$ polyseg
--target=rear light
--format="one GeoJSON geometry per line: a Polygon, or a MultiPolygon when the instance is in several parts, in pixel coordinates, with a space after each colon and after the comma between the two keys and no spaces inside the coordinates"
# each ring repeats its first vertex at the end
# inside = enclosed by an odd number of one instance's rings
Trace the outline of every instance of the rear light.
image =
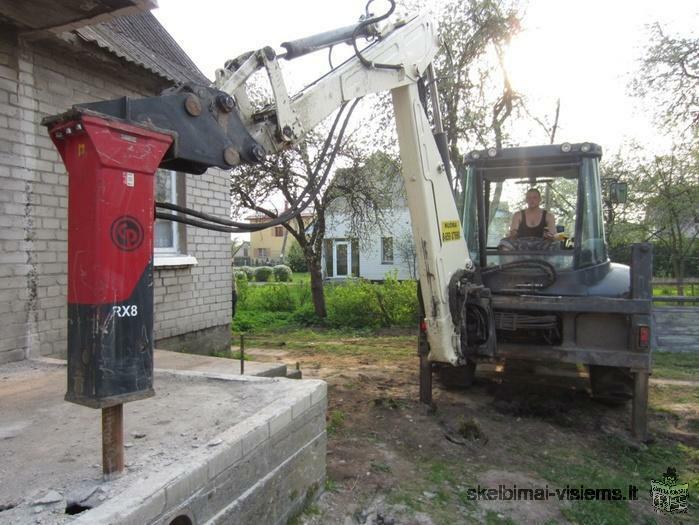
{"type": "Polygon", "coordinates": [[[638,346],[641,348],[648,348],[650,344],[650,327],[645,325],[640,325],[638,328],[638,346]]]}
{"type": "Polygon", "coordinates": [[[561,150],[563,153],[567,153],[571,152],[572,148],[571,144],[566,142],[561,145],[561,150]]]}
{"type": "Polygon", "coordinates": [[[419,323],[419,328],[422,333],[426,333],[427,331],[427,325],[425,321],[424,320],[419,323]]]}

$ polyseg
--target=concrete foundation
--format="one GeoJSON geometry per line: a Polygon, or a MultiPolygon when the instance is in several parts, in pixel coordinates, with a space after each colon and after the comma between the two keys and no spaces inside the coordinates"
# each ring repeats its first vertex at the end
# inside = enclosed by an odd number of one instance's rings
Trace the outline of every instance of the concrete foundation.
{"type": "Polygon", "coordinates": [[[325,474],[325,431],[326,385],[323,381],[225,375],[202,371],[155,371],[156,397],[124,405],[127,467],[123,476],[112,482],[101,481],[100,412],[63,401],[66,368],[58,364],[27,361],[0,366],[0,495],[0,523],[150,524],[283,524],[312,500],[323,486],[325,474]]]}
{"type": "Polygon", "coordinates": [[[158,338],[155,342],[155,346],[161,349],[194,354],[211,355],[218,352],[223,353],[230,351],[231,339],[230,323],[224,325],[188,332],[183,334],[165,338],[158,338]]]}

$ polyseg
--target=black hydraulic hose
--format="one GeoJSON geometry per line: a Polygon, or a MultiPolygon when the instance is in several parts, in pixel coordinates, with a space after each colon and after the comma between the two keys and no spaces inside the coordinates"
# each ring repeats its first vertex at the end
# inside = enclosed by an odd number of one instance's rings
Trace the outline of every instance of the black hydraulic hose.
{"type": "MultiPolygon", "coordinates": [[[[368,68],[402,70],[403,66],[399,64],[391,64],[375,63],[368,60],[363,56],[357,45],[357,38],[360,34],[367,26],[375,24],[387,18],[395,11],[396,5],[395,0],[387,0],[390,2],[391,6],[385,14],[375,17],[369,17],[360,23],[355,29],[352,35],[352,43],[356,56],[364,66],[368,68]]],[[[368,17],[369,6],[374,0],[370,0],[367,4],[365,9],[368,17]]]]}
{"type": "Polygon", "coordinates": [[[155,218],[165,220],[182,223],[193,226],[199,227],[210,230],[231,233],[246,233],[250,230],[221,225],[211,222],[203,221],[166,213],[155,211],[155,218]]]}

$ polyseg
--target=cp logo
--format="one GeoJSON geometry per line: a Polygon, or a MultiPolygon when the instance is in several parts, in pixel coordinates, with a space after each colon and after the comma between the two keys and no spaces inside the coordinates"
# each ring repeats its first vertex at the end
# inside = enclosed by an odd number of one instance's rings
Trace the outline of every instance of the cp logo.
{"type": "Polygon", "coordinates": [[[143,228],[136,218],[126,215],[117,218],[112,224],[111,229],[111,237],[112,241],[120,250],[127,251],[132,251],[137,249],[143,243],[143,228]]]}

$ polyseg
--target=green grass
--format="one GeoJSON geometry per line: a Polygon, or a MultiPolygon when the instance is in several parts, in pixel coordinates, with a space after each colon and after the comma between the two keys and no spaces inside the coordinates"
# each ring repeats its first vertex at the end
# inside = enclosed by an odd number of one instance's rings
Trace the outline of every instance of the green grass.
{"type": "MultiPolygon", "coordinates": [[[[545,456],[537,455],[531,466],[538,474],[555,488],[564,489],[568,484],[572,489],[581,485],[587,488],[619,488],[625,493],[629,484],[638,487],[638,499],[648,501],[651,480],[660,478],[668,467],[677,468],[680,479],[689,482],[692,487],[699,487],[699,464],[697,460],[698,451],[694,448],[660,439],[644,448],[632,448],[629,443],[615,436],[601,436],[596,442],[577,446],[574,451],[567,447],[551,448],[545,456]]],[[[565,517],[573,523],[621,525],[649,522],[654,516],[635,516],[628,501],[610,501],[593,500],[589,501],[572,501],[561,509],[565,517]]],[[[683,516],[691,521],[698,519],[697,513],[698,493],[690,487],[690,514],[683,516]]]]}
{"type": "Polygon", "coordinates": [[[653,352],[652,357],[653,362],[652,369],[652,377],[669,379],[688,380],[699,380],[699,353],[685,353],[653,352]]]}
{"type": "MultiPolygon", "coordinates": [[[[653,285],[653,295],[677,296],[678,294],[676,286],[668,285],[653,285]]],[[[691,284],[684,284],[684,296],[699,296],[699,284],[694,284],[694,286],[691,284]],[[694,293],[692,293],[692,288],[693,288],[694,293]]]]}
{"type": "Polygon", "coordinates": [[[345,423],[345,413],[340,410],[332,410],[328,415],[327,428],[327,432],[329,436],[333,436],[344,427],[345,423]]]}
{"type": "Polygon", "coordinates": [[[410,358],[415,355],[416,336],[408,329],[401,329],[398,334],[384,335],[380,330],[366,329],[359,330],[347,329],[305,328],[290,328],[284,329],[259,331],[246,334],[246,345],[264,347],[283,347],[289,350],[293,350],[295,355],[304,355],[315,356],[327,354],[337,357],[364,357],[374,360],[390,360],[410,358]]]}
{"type": "Polygon", "coordinates": [[[293,272],[292,275],[292,282],[297,283],[301,282],[302,283],[310,283],[310,273],[308,272],[293,272]]]}
{"type": "Polygon", "coordinates": [[[292,312],[271,312],[248,310],[238,310],[233,320],[232,327],[234,334],[242,332],[256,332],[262,330],[266,331],[297,326],[297,322],[292,312]]]}

